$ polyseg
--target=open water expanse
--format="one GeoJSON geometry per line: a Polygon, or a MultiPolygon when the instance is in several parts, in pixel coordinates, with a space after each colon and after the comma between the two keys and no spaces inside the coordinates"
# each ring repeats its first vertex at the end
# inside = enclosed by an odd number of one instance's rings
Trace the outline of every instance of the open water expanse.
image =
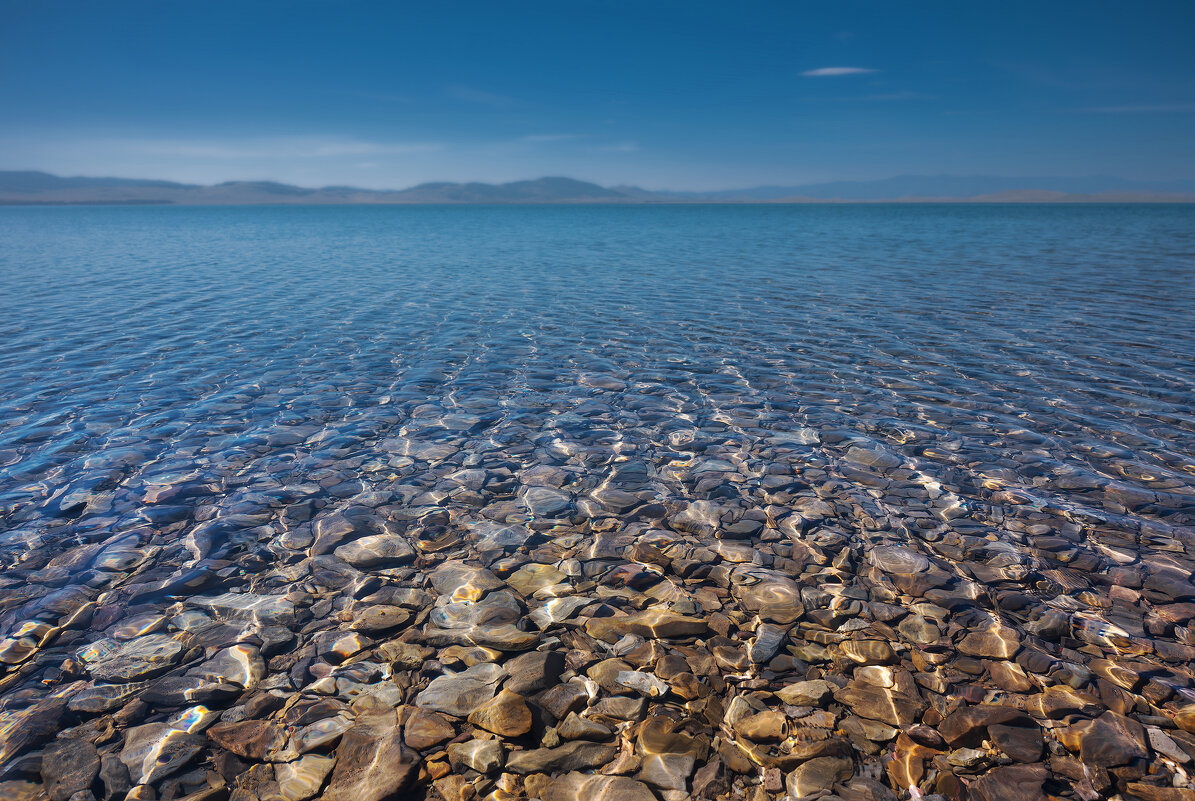
{"type": "Polygon", "coordinates": [[[870,205],[866,206],[198,207],[0,208],[0,798],[34,801],[501,799],[616,801],[836,796],[847,801],[905,798],[1190,801],[1195,790],[1195,206],[870,205]]]}

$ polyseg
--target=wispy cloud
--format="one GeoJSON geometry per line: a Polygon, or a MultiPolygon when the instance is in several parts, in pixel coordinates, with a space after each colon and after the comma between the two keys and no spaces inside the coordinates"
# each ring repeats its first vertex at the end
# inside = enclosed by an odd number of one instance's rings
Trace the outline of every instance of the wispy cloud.
{"type": "Polygon", "coordinates": [[[1195,103],[1173,103],[1171,104],[1149,104],[1091,107],[1076,109],[1076,111],[1090,113],[1172,113],[1195,112],[1195,103]]]}
{"type": "Polygon", "coordinates": [[[830,77],[851,75],[868,74],[878,72],[876,69],[857,67],[824,67],[805,71],[799,74],[805,77],[830,77]]]}
{"type": "Polygon", "coordinates": [[[306,137],[271,137],[240,140],[131,140],[117,143],[126,150],[148,155],[206,159],[232,160],[247,159],[315,159],[357,156],[399,155],[440,150],[443,145],[432,142],[377,142],[349,139],[306,137]]]}

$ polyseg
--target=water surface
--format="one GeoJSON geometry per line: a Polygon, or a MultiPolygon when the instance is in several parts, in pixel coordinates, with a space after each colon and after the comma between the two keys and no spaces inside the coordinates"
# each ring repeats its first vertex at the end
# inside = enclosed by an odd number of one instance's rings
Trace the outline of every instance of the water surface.
{"type": "MultiPolygon", "coordinates": [[[[152,669],[130,656],[138,680],[217,659],[207,671],[251,691],[260,677],[235,679],[212,650],[237,643],[268,663],[274,692],[294,693],[335,672],[345,654],[318,638],[378,599],[381,585],[429,591],[440,606],[486,594],[477,577],[427,584],[428,573],[456,560],[486,566],[521,592],[498,646],[517,651],[522,633],[545,629],[545,648],[582,648],[571,632],[588,616],[647,604],[692,617],[742,605],[726,647],[760,640],[752,615],[790,627],[800,607],[807,615],[779,636],[797,649],[715,682],[748,688],[821,674],[811,643],[901,638],[900,653],[950,651],[968,631],[995,637],[976,653],[1022,659],[1038,686],[1088,681],[1075,666],[1102,654],[1164,675],[1158,720],[1194,694],[1189,604],[1194,522],[1195,206],[858,205],[848,206],[0,208],[0,557],[1,761],[39,743],[25,728],[47,689],[123,699],[111,658],[126,641],[149,637],[152,669]],[[583,597],[560,621],[533,616],[556,593],[583,597]],[[378,555],[345,548],[368,534],[408,550],[378,555]],[[650,542],[669,555],[664,570],[631,547],[650,542]],[[915,598],[927,598],[906,628],[893,628],[915,598]],[[562,583],[546,595],[534,595],[542,574],[562,583]]],[[[939,720],[962,700],[992,700],[971,664],[922,682],[939,720]]],[[[372,629],[353,681],[392,681],[421,705],[428,677],[374,655],[372,629]]],[[[452,615],[432,618],[415,640],[454,642],[452,615]]],[[[153,689],[154,710],[173,709],[167,690],[153,689]]]]}

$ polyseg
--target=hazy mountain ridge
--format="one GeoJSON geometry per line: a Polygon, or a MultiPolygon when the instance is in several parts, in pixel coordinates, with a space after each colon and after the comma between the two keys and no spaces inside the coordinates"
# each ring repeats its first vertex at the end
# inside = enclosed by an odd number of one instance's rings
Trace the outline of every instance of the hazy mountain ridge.
{"type": "Polygon", "coordinates": [[[634,186],[609,187],[565,177],[549,177],[498,184],[431,182],[399,190],[375,190],[346,186],[307,188],[271,181],[234,181],[208,186],[156,180],[92,177],[62,177],[38,171],[0,171],[0,204],[170,204],[185,205],[266,204],[599,203],[773,202],[786,203],[819,202],[1148,202],[1168,201],[1195,202],[1195,180],[1135,181],[1108,176],[1059,177],[937,176],[909,175],[871,181],[842,181],[790,186],[766,186],[705,192],[649,190],[634,186]]]}

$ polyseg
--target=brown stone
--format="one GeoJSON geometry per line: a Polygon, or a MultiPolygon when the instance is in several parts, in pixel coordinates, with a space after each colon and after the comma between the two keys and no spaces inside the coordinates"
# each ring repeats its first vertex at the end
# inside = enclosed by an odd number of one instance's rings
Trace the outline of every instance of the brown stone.
{"type": "Polygon", "coordinates": [[[422,751],[453,738],[456,734],[455,730],[446,718],[437,713],[422,709],[414,708],[404,726],[404,740],[408,746],[418,751],[422,751]]]}
{"type": "Polygon", "coordinates": [[[785,739],[790,731],[787,719],[784,714],[778,711],[769,710],[742,718],[734,724],[735,731],[740,735],[754,742],[777,742],[785,739]]]}
{"type": "Polygon", "coordinates": [[[282,747],[285,743],[285,733],[281,726],[274,722],[263,720],[248,720],[234,723],[216,724],[207,730],[207,736],[215,743],[241,757],[261,762],[271,750],[282,747]]]}
{"type": "Polygon", "coordinates": [[[1041,759],[1044,743],[1041,731],[1036,725],[1029,727],[996,724],[988,726],[988,735],[999,749],[1009,757],[1019,762],[1028,763],[1034,763],[1041,759]]]}
{"type": "Polygon", "coordinates": [[[928,705],[920,698],[892,690],[861,684],[857,684],[839,690],[834,693],[834,698],[860,717],[882,721],[894,726],[905,726],[913,724],[928,705]]]}
{"type": "Polygon", "coordinates": [[[1148,757],[1149,753],[1143,728],[1138,722],[1108,710],[1095,721],[1087,721],[1075,727],[1082,726],[1080,738],[1080,759],[1084,764],[1105,767],[1112,767],[1129,764],[1135,760],[1148,757]]]}
{"type": "Polygon", "coordinates": [[[834,784],[848,780],[854,775],[853,763],[848,759],[840,757],[819,757],[808,761],[796,767],[788,776],[786,786],[789,795],[795,798],[807,796],[820,791],[829,790],[834,784]]]}
{"type": "Polygon", "coordinates": [[[984,630],[970,632],[958,643],[958,652],[972,656],[1006,660],[1012,658],[1020,648],[1020,636],[1014,629],[997,624],[993,624],[984,630]]]}
{"type": "Polygon", "coordinates": [[[414,780],[419,771],[419,756],[403,746],[396,714],[391,711],[374,715],[360,716],[344,734],[336,751],[336,763],[327,788],[321,797],[322,801],[382,801],[396,794],[414,780]]]}
{"type": "Polygon", "coordinates": [[[969,787],[971,798],[975,801],[1045,801],[1046,796],[1042,788],[1043,784],[1048,777],[1048,771],[1043,764],[1017,765],[997,768],[973,782],[969,787]]]}
{"type": "Polygon", "coordinates": [[[1024,712],[1013,707],[987,704],[962,708],[948,715],[937,727],[938,731],[951,747],[975,747],[985,737],[987,727],[996,724],[1006,724],[1011,721],[1020,720],[1030,723],[1024,712]]]}
{"type": "Polygon", "coordinates": [[[544,788],[542,797],[543,801],[656,801],[656,797],[646,784],[627,777],[615,776],[590,775],[574,772],[557,778],[544,788]]]}
{"type": "Polygon", "coordinates": [[[494,698],[475,709],[468,717],[468,721],[474,725],[503,737],[517,737],[528,732],[532,724],[532,716],[523,696],[503,688],[494,698]]]}
{"type": "Polygon", "coordinates": [[[700,618],[688,617],[660,610],[651,609],[631,615],[589,618],[584,625],[586,633],[595,638],[607,642],[615,642],[623,636],[631,634],[646,638],[666,639],[695,637],[710,633],[708,623],[700,618]]]}

